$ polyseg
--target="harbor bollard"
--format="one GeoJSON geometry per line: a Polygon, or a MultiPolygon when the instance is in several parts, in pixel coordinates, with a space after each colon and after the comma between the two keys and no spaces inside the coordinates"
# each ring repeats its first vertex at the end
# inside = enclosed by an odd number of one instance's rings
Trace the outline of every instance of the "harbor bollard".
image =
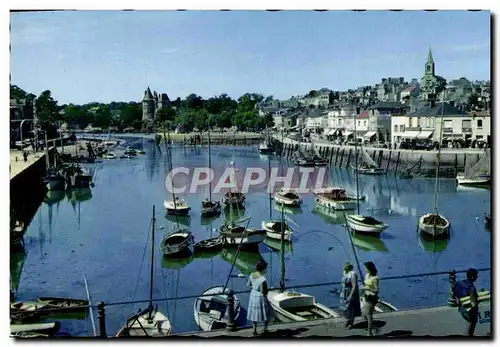
{"type": "Polygon", "coordinates": [[[456,270],[455,272],[454,270],[449,273],[449,280],[450,288],[449,292],[448,305],[453,307],[457,306],[453,292],[453,288],[456,282],[456,270]]]}
{"type": "Polygon", "coordinates": [[[234,294],[232,290],[229,290],[228,295],[228,322],[226,328],[227,331],[235,331],[236,329],[236,325],[234,321],[235,320],[234,301],[234,294]]]}
{"type": "Polygon", "coordinates": [[[107,338],[106,328],[105,315],[105,306],[104,302],[101,301],[98,305],[97,308],[98,313],[99,327],[100,337],[103,338],[107,338]]]}

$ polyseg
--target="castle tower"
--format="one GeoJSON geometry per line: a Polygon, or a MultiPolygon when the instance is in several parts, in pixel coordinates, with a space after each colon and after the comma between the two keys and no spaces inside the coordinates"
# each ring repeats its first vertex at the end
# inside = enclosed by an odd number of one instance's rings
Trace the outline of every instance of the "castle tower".
{"type": "Polygon", "coordinates": [[[155,101],[149,87],[148,87],[144,94],[144,97],[142,101],[142,108],[143,110],[142,121],[149,120],[153,121],[154,120],[155,112],[155,101]]]}
{"type": "Polygon", "coordinates": [[[157,110],[158,110],[165,107],[169,105],[170,101],[170,100],[167,94],[165,93],[160,93],[158,97],[157,110]]]}

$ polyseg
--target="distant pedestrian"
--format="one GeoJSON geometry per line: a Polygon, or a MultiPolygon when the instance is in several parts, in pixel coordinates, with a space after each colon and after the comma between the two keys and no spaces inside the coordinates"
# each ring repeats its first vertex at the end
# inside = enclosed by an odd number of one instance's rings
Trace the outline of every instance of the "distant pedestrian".
{"type": "Polygon", "coordinates": [[[256,266],[256,272],[253,272],[250,276],[247,285],[252,288],[249,299],[247,315],[247,320],[252,321],[253,331],[253,336],[257,336],[257,324],[264,321],[264,334],[267,333],[269,319],[272,313],[267,297],[268,291],[267,281],[265,275],[267,267],[267,263],[261,260],[256,266]]]}
{"type": "Polygon", "coordinates": [[[377,271],[376,267],[373,262],[366,262],[364,264],[366,271],[364,282],[364,300],[362,312],[362,316],[367,320],[368,328],[368,336],[374,335],[372,334],[373,322],[373,314],[375,307],[379,300],[379,278],[377,275],[377,271]]]}
{"type": "Polygon", "coordinates": [[[24,162],[27,162],[28,156],[27,152],[25,151],[23,151],[24,162]]]}
{"type": "Polygon", "coordinates": [[[344,310],[345,316],[347,320],[345,327],[349,329],[352,328],[354,322],[354,318],[361,315],[360,298],[358,283],[358,278],[356,273],[353,269],[353,265],[347,261],[344,266],[342,281],[342,289],[340,294],[341,298],[341,306],[344,310]]]}
{"type": "Polygon", "coordinates": [[[474,282],[477,280],[478,272],[475,268],[470,268],[467,272],[466,279],[455,283],[452,290],[456,301],[458,305],[458,309],[462,316],[467,322],[467,332],[468,336],[473,336],[478,319],[479,306],[478,295],[474,282]]]}

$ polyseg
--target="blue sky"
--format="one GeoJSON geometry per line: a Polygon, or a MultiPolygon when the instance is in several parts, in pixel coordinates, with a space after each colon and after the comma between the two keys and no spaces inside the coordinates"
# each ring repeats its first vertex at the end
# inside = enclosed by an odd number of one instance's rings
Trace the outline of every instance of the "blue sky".
{"type": "Polygon", "coordinates": [[[146,87],[166,93],[172,98],[195,93],[205,97],[226,93],[235,99],[247,91],[284,98],[324,87],[340,90],[378,83],[382,77],[422,78],[428,47],[432,46],[437,74],[449,79],[464,77],[471,79],[490,79],[490,12],[444,11],[432,12],[416,11],[394,12],[377,11],[361,12],[331,11],[327,12],[299,11],[268,12],[262,11],[188,11],[184,12],[164,11],[123,12],[119,11],[75,11],[67,12],[11,13],[11,82],[36,95],[48,88],[59,103],[84,103],[94,101],[140,101],[146,87]]]}

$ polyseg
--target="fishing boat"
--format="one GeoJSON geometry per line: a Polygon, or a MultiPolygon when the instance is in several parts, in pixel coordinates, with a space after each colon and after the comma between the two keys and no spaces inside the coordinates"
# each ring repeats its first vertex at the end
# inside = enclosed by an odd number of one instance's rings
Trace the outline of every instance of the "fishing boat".
{"type": "Polygon", "coordinates": [[[92,176],[84,169],[77,164],[69,167],[66,172],[66,184],[67,188],[90,188],[92,183],[92,176]]]}
{"type": "MultiPolygon", "coordinates": [[[[362,160],[359,166],[357,163],[355,166],[351,166],[356,173],[370,175],[379,175],[386,174],[386,170],[383,169],[378,166],[375,162],[369,155],[365,148],[362,145],[361,148],[362,160]]],[[[356,162],[357,160],[357,154],[356,156],[356,162]]],[[[356,145],[357,147],[357,142],[356,145]]]]}
{"type": "MultiPolygon", "coordinates": [[[[433,207],[433,213],[427,213],[421,216],[418,221],[418,230],[434,238],[438,238],[445,237],[449,236],[450,223],[445,217],[438,213],[438,190],[439,176],[441,152],[441,146],[439,146],[437,153],[437,164],[435,180],[435,187],[433,207]]],[[[444,98],[444,90],[442,96],[441,115],[440,119],[441,123],[440,127],[439,142],[441,145],[442,139],[443,126],[444,98]]]]}
{"type": "Polygon", "coordinates": [[[186,229],[182,229],[171,232],[163,237],[160,247],[164,255],[169,256],[173,256],[187,250],[192,245],[194,241],[194,237],[191,232],[186,229]]]}
{"type": "MultiPolygon", "coordinates": [[[[346,222],[349,228],[354,231],[359,233],[363,233],[372,235],[377,236],[382,232],[388,228],[388,225],[377,219],[373,217],[369,216],[360,215],[359,182],[358,178],[359,174],[364,173],[359,169],[358,160],[358,146],[356,140],[355,145],[355,163],[356,171],[355,169],[356,181],[356,200],[357,214],[346,215],[346,222]]],[[[375,162],[370,158],[364,147],[361,147],[361,150],[364,161],[370,168],[370,170],[376,170],[374,166],[376,166],[375,162]]]]}
{"type": "Polygon", "coordinates": [[[246,228],[242,226],[231,223],[225,222],[220,228],[220,235],[225,245],[230,246],[237,246],[241,244],[244,246],[261,243],[265,239],[266,235],[266,231],[258,229],[250,228],[246,228]]]}
{"type": "Polygon", "coordinates": [[[312,158],[305,157],[301,152],[296,152],[293,157],[292,159],[292,163],[297,166],[304,167],[313,167],[315,166],[315,162],[314,161],[312,158]]]}
{"type": "Polygon", "coordinates": [[[44,181],[44,183],[48,191],[56,191],[65,189],[65,179],[63,175],[57,170],[56,165],[56,155],[53,156],[54,160],[53,166],[50,165],[50,161],[48,147],[47,134],[45,134],[45,148],[46,170],[46,175],[44,181]]]}
{"type": "Polygon", "coordinates": [[[194,252],[213,251],[222,249],[224,242],[222,238],[218,237],[217,238],[213,238],[204,240],[197,242],[193,245],[194,252]]]}
{"type": "Polygon", "coordinates": [[[378,235],[390,226],[370,216],[364,216],[357,214],[356,215],[352,214],[353,215],[347,215],[346,218],[347,225],[353,230],[357,232],[378,235]]]}
{"type": "MultiPolygon", "coordinates": [[[[202,331],[209,331],[219,329],[225,329],[228,323],[229,311],[228,294],[230,290],[229,288],[225,288],[221,286],[215,286],[204,291],[196,300],[194,304],[194,318],[197,325],[202,331]]],[[[234,320],[238,321],[240,317],[240,313],[241,309],[239,296],[234,295],[234,320]]]]}
{"type": "Polygon", "coordinates": [[[298,194],[294,192],[295,191],[289,189],[281,188],[280,191],[276,192],[274,195],[274,200],[278,203],[287,206],[298,207],[300,206],[302,201],[298,195],[298,194]]]}
{"type": "Polygon", "coordinates": [[[315,166],[324,166],[328,165],[328,161],[322,157],[318,150],[317,149],[312,139],[311,142],[311,158],[314,163],[315,166]]]}
{"type": "Polygon", "coordinates": [[[466,164],[465,167],[465,172],[461,175],[457,175],[456,179],[458,185],[473,187],[488,187],[491,185],[490,166],[490,153],[485,152],[478,162],[471,166],[466,164]]]}
{"type": "Polygon", "coordinates": [[[322,188],[314,190],[314,194],[316,197],[316,203],[321,206],[334,210],[351,210],[355,209],[355,201],[349,198],[346,194],[345,189],[341,188],[333,187],[327,188],[322,188]]]}
{"type": "Polygon", "coordinates": [[[271,220],[269,221],[262,221],[262,228],[266,233],[266,237],[274,239],[281,239],[282,229],[284,234],[284,241],[290,241],[293,233],[291,228],[287,224],[286,222],[282,224],[281,220],[271,220]]]}
{"type": "Polygon", "coordinates": [[[227,191],[223,197],[223,201],[226,206],[230,206],[231,205],[233,206],[244,207],[245,198],[246,199],[244,194],[240,192],[235,192],[229,191],[228,193],[227,191]]]}
{"type": "Polygon", "coordinates": [[[53,322],[44,323],[28,324],[10,324],[10,330],[13,335],[21,333],[33,333],[44,334],[49,336],[53,336],[59,331],[61,326],[60,322],[57,321],[53,322]]]}
{"type": "Polygon", "coordinates": [[[184,200],[178,197],[176,197],[173,201],[169,201],[165,200],[164,203],[164,207],[166,211],[166,213],[174,215],[188,215],[191,208],[188,205],[184,200]]]}
{"type": "Polygon", "coordinates": [[[269,302],[272,307],[277,318],[283,322],[298,322],[319,319],[338,318],[342,316],[335,311],[317,302],[314,296],[307,294],[288,291],[280,292],[277,290],[270,290],[267,295],[269,302]]]}
{"type": "Polygon", "coordinates": [[[130,317],[117,333],[116,337],[163,337],[171,334],[171,324],[168,318],[162,313],[158,311],[157,306],[153,306],[152,300],[153,288],[154,262],[155,226],[155,208],[153,205],[152,228],[152,243],[151,260],[149,305],[146,309],[142,310],[130,317]]]}
{"type": "Polygon", "coordinates": [[[108,153],[106,153],[101,156],[105,159],[115,159],[116,157],[116,155],[112,152],[108,153]]]}

